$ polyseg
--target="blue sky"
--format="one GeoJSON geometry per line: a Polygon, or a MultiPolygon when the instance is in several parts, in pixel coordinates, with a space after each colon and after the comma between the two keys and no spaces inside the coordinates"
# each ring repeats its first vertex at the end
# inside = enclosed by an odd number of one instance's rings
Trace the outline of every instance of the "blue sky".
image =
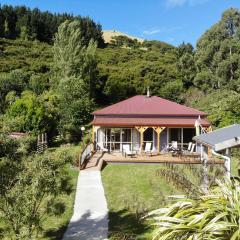
{"type": "Polygon", "coordinates": [[[154,39],[164,41],[174,45],[178,45],[184,41],[189,42],[195,45],[197,40],[208,28],[219,20],[223,11],[231,7],[240,8],[240,0],[54,0],[2,0],[1,4],[25,5],[31,8],[37,7],[43,10],[48,10],[52,12],[67,12],[76,15],[89,16],[93,19],[101,24],[103,29],[113,29],[124,32],[128,34],[150,40],[154,39]]]}

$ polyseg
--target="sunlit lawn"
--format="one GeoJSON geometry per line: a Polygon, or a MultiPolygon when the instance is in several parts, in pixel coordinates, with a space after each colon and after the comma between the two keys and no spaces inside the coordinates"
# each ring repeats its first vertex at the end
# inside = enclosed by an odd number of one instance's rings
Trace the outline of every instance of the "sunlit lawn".
{"type": "Polygon", "coordinates": [[[173,194],[180,193],[170,184],[169,184],[159,176],[156,175],[156,169],[161,168],[161,165],[109,165],[102,171],[102,177],[108,204],[110,221],[109,223],[110,239],[149,239],[150,229],[148,222],[139,219],[150,210],[158,208],[167,204],[167,200],[166,196],[173,194]]]}
{"type": "MultiPolygon", "coordinates": [[[[196,188],[200,187],[202,169],[201,165],[172,164],[170,167],[163,164],[155,165],[107,165],[105,169],[102,172],[102,177],[109,210],[109,235],[111,240],[132,239],[151,239],[151,231],[152,226],[149,221],[142,220],[142,216],[145,216],[147,212],[167,205],[172,200],[167,196],[184,193],[183,188],[176,187],[178,184],[172,180],[166,181],[162,175],[156,170],[163,169],[174,169],[183,177],[183,181],[188,182],[188,180],[196,186],[196,188]]],[[[217,171],[223,167],[216,166],[209,167],[210,175],[217,171]]],[[[234,165],[236,164],[234,160],[234,165]]]]}

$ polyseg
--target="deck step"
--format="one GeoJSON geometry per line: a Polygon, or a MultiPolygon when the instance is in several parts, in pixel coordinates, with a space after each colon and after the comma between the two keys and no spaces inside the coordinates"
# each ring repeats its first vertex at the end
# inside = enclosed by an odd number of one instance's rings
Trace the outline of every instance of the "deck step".
{"type": "Polygon", "coordinates": [[[102,163],[101,159],[103,154],[100,152],[96,152],[87,162],[87,163],[81,171],[97,171],[101,170],[102,164],[102,163]]]}

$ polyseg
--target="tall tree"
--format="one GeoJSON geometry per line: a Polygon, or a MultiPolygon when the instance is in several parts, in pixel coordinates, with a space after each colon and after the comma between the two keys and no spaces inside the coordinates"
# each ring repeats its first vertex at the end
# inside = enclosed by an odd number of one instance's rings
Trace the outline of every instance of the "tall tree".
{"type": "Polygon", "coordinates": [[[194,49],[192,45],[188,43],[187,44],[183,43],[178,47],[177,52],[178,61],[177,66],[181,74],[182,80],[185,87],[188,88],[192,85],[193,85],[193,80],[196,74],[196,68],[194,58],[194,49]]]}
{"type": "Polygon", "coordinates": [[[82,124],[86,124],[90,119],[90,113],[94,106],[92,97],[93,93],[93,88],[95,79],[96,65],[95,57],[96,43],[90,41],[87,46],[82,37],[81,26],[81,22],[77,20],[72,21],[66,20],[58,29],[58,31],[55,37],[54,48],[54,60],[55,70],[53,79],[53,83],[57,88],[60,100],[61,124],[62,131],[69,129],[67,130],[79,129],[82,124]]]}
{"type": "Polygon", "coordinates": [[[240,48],[239,38],[240,28],[240,10],[231,8],[225,11],[222,16],[221,20],[202,35],[198,42],[196,51],[195,58],[197,69],[197,73],[194,82],[196,86],[204,90],[219,89],[223,88],[228,85],[232,90],[236,89],[239,81],[239,73],[240,64],[239,60],[240,48]]]}

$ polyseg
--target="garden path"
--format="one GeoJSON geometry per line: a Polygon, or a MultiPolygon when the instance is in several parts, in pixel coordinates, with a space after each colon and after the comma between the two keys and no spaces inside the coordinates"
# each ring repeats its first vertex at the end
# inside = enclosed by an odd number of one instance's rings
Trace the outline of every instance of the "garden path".
{"type": "Polygon", "coordinates": [[[77,188],[74,207],[74,212],[67,229],[63,237],[63,240],[102,240],[107,239],[108,231],[108,211],[107,204],[102,183],[100,171],[95,171],[81,170],[78,179],[77,188]]]}

